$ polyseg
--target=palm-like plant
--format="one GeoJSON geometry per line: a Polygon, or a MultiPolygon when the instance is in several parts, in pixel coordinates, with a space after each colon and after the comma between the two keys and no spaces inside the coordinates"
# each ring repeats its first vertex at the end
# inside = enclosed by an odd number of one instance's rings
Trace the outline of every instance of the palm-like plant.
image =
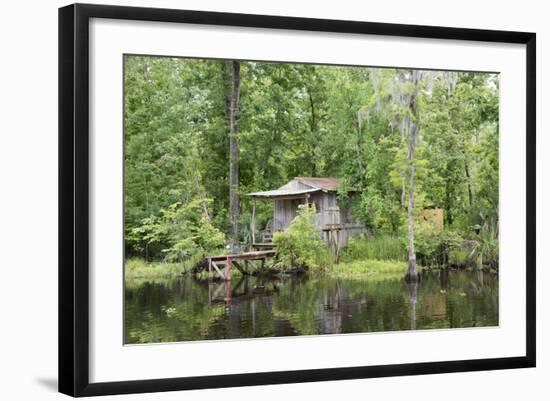
{"type": "Polygon", "coordinates": [[[476,260],[476,268],[481,269],[483,265],[484,261],[490,261],[495,260],[498,256],[499,248],[499,244],[496,232],[496,226],[493,224],[485,224],[476,236],[476,239],[473,241],[474,245],[468,258],[476,260]]]}

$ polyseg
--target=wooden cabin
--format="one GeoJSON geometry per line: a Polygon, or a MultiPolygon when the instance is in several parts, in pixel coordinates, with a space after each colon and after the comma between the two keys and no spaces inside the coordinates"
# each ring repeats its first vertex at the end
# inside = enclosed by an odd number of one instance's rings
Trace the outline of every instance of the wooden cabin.
{"type": "MultiPolygon", "coordinates": [[[[347,244],[349,237],[366,231],[365,226],[352,217],[351,210],[339,202],[337,191],[340,182],[338,178],[312,177],[296,177],[288,183],[277,189],[267,191],[248,193],[255,200],[269,200],[273,202],[273,214],[271,227],[266,230],[276,232],[285,230],[298,213],[298,206],[307,203],[314,204],[317,212],[316,226],[320,236],[330,244],[334,244],[338,248],[347,244]]],[[[252,227],[255,227],[255,202],[253,202],[252,227]]],[[[269,240],[269,232],[266,239],[269,240]]],[[[253,236],[253,243],[256,242],[253,236]]]]}

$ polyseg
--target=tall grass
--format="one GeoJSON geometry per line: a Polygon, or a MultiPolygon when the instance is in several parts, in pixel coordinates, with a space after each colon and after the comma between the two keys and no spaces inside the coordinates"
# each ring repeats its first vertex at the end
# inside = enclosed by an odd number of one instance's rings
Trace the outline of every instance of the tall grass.
{"type": "Polygon", "coordinates": [[[358,279],[376,279],[403,278],[407,269],[407,265],[405,262],[399,261],[377,260],[369,259],[367,260],[359,260],[347,262],[342,262],[328,270],[327,274],[335,278],[358,279]]]}
{"type": "Polygon", "coordinates": [[[402,238],[388,234],[378,234],[368,239],[363,235],[355,239],[350,239],[348,245],[344,251],[342,257],[343,261],[365,260],[370,259],[382,260],[405,261],[409,260],[405,244],[402,238]]]}
{"type": "Polygon", "coordinates": [[[155,279],[175,277],[189,268],[181,263],[146,262],[145,260],[138,258],[128,258],[125,263],[124,275],[126,280],[144,278],[155,279]]]}

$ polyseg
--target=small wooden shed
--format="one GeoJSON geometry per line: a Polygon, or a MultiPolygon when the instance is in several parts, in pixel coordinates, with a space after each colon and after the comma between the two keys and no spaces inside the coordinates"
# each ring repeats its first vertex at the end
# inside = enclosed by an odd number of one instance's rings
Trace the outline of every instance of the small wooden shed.
{"type": "MultiPolygon", "coordinates": [[[[307,203],[315,205],[317,213],[316,226],[321,237],[330,243],[334,243],[338,248],[345,245],[351,235],[366,232],[365,226],[352,217],[351,210],[339,202],[337,192],[340,182],[338,178],[316,177],[297,177],[278,189],[266,191],[249,193],[248,195],[255,199],[271,200],[273,204],[272,232],[284,231],[298,213],[298,206],[307,203]]],[[[252,214],[252,225],[255,226],[255,202],[252,214]]]]}

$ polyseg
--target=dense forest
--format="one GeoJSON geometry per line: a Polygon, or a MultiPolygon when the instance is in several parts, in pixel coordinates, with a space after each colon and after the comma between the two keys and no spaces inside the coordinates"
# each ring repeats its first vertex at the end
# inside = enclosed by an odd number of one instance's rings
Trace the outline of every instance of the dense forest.
{"type": "MultiPolygon", "coordinates": [[[[499,158],[499,75],[486,73],[434,71],[154,57],[125,56],[125,250],[127,257],[177,261],[195,260],[232,242],[250,243],[251,200],[245,193],[278,188],[296,176],[341,178],[339,196],[345,201],[349,188],[355,188],[358,194],[352,205],[354,215],[368,227],[373,238],[395,238],[411,265],[418,257],[423,265],[433,260],[447,262],[449,249],[460,249],[469,242],[468,254],[476,252],[488,260],[496,260],[498,252],[499,158]],[[418,222],[419,211],[437,207],[444,211],[444,230],[436,232],[418,222]]],[[[271,202],[258,202],[256,209],[256,230],[261,230],[272,216],[271,202]]]]}

